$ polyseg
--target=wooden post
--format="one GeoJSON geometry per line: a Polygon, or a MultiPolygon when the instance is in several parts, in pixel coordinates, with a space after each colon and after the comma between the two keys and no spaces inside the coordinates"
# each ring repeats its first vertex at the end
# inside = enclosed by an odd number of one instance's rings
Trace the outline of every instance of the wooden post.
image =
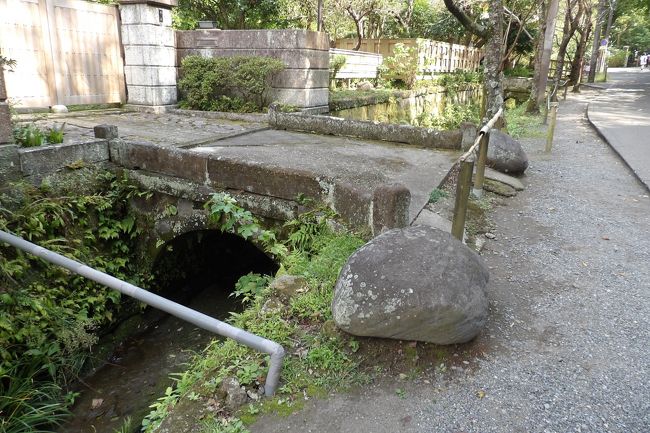
{"type": "Polygon", "coordinates": [[[569,81],[567,78],[567,81],[565,83],[563,95],[563,100],[566,101],[567,97],[567,93],[569,85],[569,81]]]}
{"type": "Polygon", "coordinates": [[[554,134],[554,130],[556,125],[556,121],[558,105],[558,102],[552,102],[550,110],[550,124],[547,130],[547,137],[545,151],[546,153],[550,153],[552,148],[554,134]]]}
{"type": "Polygon", "coordinates": [[[465,228],[465,222],[472,177],[474,162],[472,156],[466,160],[460,160],[460,169],[457,182],[456,195],[453,220],[451,234],[462,242],[465,228]]]}
{"type": "Polygon", "coordinates": [[[488,130],[481,138],[479,149],[478,161],[477,161],[475,182],[474,183],[473,194],[477,197],[482,197],[483,193],[483,187],[485,175],[485,169],[487,158],[489,139],[490,133],[488,130]]]}

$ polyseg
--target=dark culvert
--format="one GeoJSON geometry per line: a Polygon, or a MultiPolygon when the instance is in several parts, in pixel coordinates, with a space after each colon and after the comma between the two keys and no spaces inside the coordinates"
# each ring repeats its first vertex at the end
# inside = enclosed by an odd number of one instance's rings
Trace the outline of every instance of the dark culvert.
{"type": "MultiPolygon", "coordinates": [[[[132,431],[138,431],[141,418],[150,411],[149,407],[172,383],[169,374],[184,370],[183,364],[207,345],[214,335],[161,312],[148,309],[141,314],[128,320],[131,333],[119,338],[120,344],[114,348],[108,360],[94,361],[102,366],[80,381],[78,388],[80,395],[76,400],[71,421],[60,428],[58,432],[111,433],[121,428],[128,417],[132,422],[132,431]]],[[[279,266],[253,244],[237,236],[214,230],[200,230],[181,235],[166,244],[154,262],[152,288],[160,295],[221,320],[227,318],[229,312],[239,310],[239,304],[230,296],[236,282],[241,276],[251,272],[273,276],[279,266]]]]}

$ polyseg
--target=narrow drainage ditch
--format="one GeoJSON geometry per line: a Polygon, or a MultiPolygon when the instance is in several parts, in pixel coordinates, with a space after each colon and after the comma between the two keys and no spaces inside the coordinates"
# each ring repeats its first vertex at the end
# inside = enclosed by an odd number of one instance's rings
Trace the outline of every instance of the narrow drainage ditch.
{"type": "MultiPolygon", "coordinates": [[[[150,410],[149,406],[155,402],[173,382],[169,374],[183,372],[194,354],[201,351],[213,338],[221,338],[167,314],[148,308],[143,313],[132,316],[102,338],[104,348],[115,340],[107,356],[90,358],[90,372],[79,380],[75,390],[80,393],[72,409],[73,415],[69,422],[58,429],[58,433],[122,433],[139,431],[140,421],[150,410]],[[127,418],[131,420],[130,429],[122,430],[127,418]]],[[[184,234],[167,243],[154,263],[153,273],[155,291],[163,296],[223,321],[231,312],[240,310],[240,304],[230,296],[238,279],[249,272],[273,275],[279,266],[251,243],[233,235],[207,229],[184,234]]]]}
{"type": "Polygon", "coordinates": [[[444,115],[445,107],[449,104],[469,105],[481,103],[481,93],[474,89],[459,91],[450,95],[445,92],[426,93],[405,98],[392,98],[386,102],[355,107],[332,111],[328,114],[332,116],[353,120],[361,120],[376,121],[381,123],[400,124],[407,124],[415,126],[421,126],[427,122],[426,116],[438,117],[444,115]]]}

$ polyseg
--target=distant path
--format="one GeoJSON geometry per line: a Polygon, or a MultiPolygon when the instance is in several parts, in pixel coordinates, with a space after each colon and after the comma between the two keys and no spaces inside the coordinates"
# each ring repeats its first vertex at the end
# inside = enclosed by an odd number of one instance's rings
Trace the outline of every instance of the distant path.
{"type": "Polygon", "coordinates": [[[650,190],[650,71],[642,71],[638,68],[612,69],[608,74],[609,87],[596,100],[589,104],[588,117],[591,122],[626,163],[631,168],[642,183],[650,190]]]}
{"type": "Polygon", "coordinates": [[[553,152],[545,155],[543,139],[523,140],[530,159],[526,190],[494,207],[495,240],[488,240],[482,254],[492,274],[487,290],[490,308],[487,327],[475,341],[465,347],[470,357],[467,364],[445,358],[446,373],[432,364],[426,370],[435,373],[430,381],[401,380],[393,374],[355,392],[336,394],[322,400],[309,400],[304,409],[287,417],[264,416],[250,428],[253,433],[570,433],[650,433],[650,257],[650,197],[614,152],[598,137],[585,118],[586,104],[599,93],[586,89],[581,95],[570,95],[568,101],[561,103],[553,152]]]}

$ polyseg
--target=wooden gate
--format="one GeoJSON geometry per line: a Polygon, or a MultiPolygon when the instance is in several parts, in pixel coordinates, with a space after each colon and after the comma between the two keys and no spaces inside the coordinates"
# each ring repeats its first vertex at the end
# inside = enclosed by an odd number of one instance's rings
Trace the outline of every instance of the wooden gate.
{"type": "Polygon", "coordinates": [[[14,70],[5,74],[8,95],[18,107],[45,107],[57,104],[71,105],[78,104],[125,103],[124,71],[119,30],[119,13],[117,7],[76,0],[0,0],[0,54],[17,62],[14,70]]]}

